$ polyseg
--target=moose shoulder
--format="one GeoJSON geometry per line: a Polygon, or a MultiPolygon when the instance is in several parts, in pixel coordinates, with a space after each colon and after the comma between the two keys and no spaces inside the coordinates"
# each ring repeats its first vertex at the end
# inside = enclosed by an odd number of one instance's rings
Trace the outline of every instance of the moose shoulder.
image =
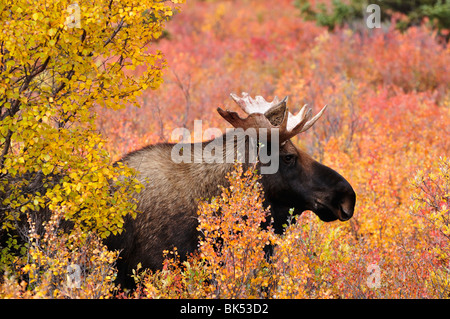
{"type": "MultiPolygon", "coordinates": [[[[187,144],[183,152],[188,152],[188,161],[173,161],[173,150],[176,144],[167,143],[148,146],[126,155],[121,161],[139,172],[137,178],[144,184],[144,188],[136,197],[139,213],[135,219],[127,217],[122,234],[108,238],[106,243],[110,249],[117,249],[121,251],[117,266],[119,272],[117,281],[127,288],[133,285],[130,275],[139,262],[145,268],[158,269],[162,267],[163,252],[176,246],[181,257],[196,250],[198,242],[197,204],[199,199],[213,197],[220,194],[219,185],[227,186],[226,174],[234,168],[234,161],[226,161],[238,153],[239,138],[232,137],[232,143],[228,143],[231,131],[213,140],[196,144],[187,144]],[[209,161],[205,158],[206,148],[210,148],[215,143],[215,161],[209,161]]],[[[304,106],[296,116],[290,113],[286,105],[287,97],[281,101],[276,98],[270,103],[259,95],[254,99],[244,92],[241,97],[231,94],[234,100],[248,116],[244,119],[235,112],[218,109],[219,114],[235,128],[245,130],[254,129],[258,141],[263,137],[271,159],[277,162],[276,170],[267,174],[260,174],[265,196],[265,204],[270,206],[274,230],[281,233],[290,209],[294,208],[295,213],[300,214],[306,210],[312,210],[322,221],[347,220],[352,217],[356,199],[355,192],[351,186],[340,174],[316,161],[299,149],[291,142],[290,138],[310,128],[322,115],[325,108],[312,118],[312,111],[304,106]],[[265,132],[265,136],[258,132],[265,132]]],[[[241,139],[246,147],[250,146],[251,137],[244,135],[241,139]]],[[[250,156],[243,156],[243,166],[252,165],[250,156]]],[[[255,163],[262,172],[264,167],[271,164],[262,161],[255,163]]]]}

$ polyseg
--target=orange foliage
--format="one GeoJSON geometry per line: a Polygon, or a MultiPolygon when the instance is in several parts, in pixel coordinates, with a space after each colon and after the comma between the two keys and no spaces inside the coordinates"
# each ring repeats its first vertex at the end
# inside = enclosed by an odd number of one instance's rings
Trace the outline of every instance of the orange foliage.
{"type": "MultiPolygon", "coordinates": [[[[223,196],[201,206],[199,218],[203,237],[198,255],[192,256],[180,268],[176,262],[161,272],[150,275],[143,281],[150,297],[192,297],[353,298],[386,298],[449,297],[448,204],[448,157],[450,146],[450,92],[450,46],[437,42],[434,34],[424,26],[412,27],[403,34],[393,28],[356,33],[347,27],[331,33],[299,18],[290,1],[208,2],[192,1],[169,24],[170,39],[161,41],[159,46],[166,55],[169,67],[163,88],[143,96],[141,109],[127,108],[116,121],[99,116],[99,125],[110,137],[110,148],[117,156],[150,142],[168,141],[172,127],[183,126],[191,127],[194,119],[203,119],[204,126],[227,127],[214,110],[218,106],[233,107],[228,93],[245,91],[268,97],[290,95],[290,105],[329,105],[327,113],[311,131],[294,140],[318,159],[339,172],[349,180],[358,195],[355,216],[347,223],[322,223],[310,211],[294,218],[283,236],[276,236],[269,230],[254,227],[267,216],[258,199],[262,195],[257,186],[249,199],[246,187],[224,190],[223,196]],[[272,264],[266,263],[261,250],[267,239],[276,244],[272,264]],[[165,279],[177,280],[181,288],[170,296],[160,283],[163,273],[165,279]],[[214,215],[220,206],[224,215],[214,215]],[[197,283],[195,292],[189,289],[197,283]]],[[[242,186],[243,181],[238,173],[230,181],[242,186]]]]}
{"type": "Polygon", "coordinates": [[[229,177],[232,188],[222,190],[222,196],[201,204],[199,211],[199,230],[203,233],[198,252],[181,263],[175,251],[168,252],[163,270],[136,274],[139,286],[133,297],[168,298],[246,298],[255,297],[290,298],[448,298],[450,294],[449,208],[450,100],[450,45],[437,42],[433,33],[424,26],[412,27],[402,34],[394,28],[357,33],[346,27],[332,32],[300,19],[291,1],[255,1],[189,1],[168,25],[169,37],[154,45],[164,53],[169,66],[164,75],[165,82],[159,90],[146,92],[140,99],[141,108],[128,107],[117,111],[98,109],[97,126],[109,140],[108,149],[115,159],[130,151],[151,143],[169,141],[172,129],[181,126],[192,128],[194,119],[203,119],[203,128],[218,127],[223,129],[228,125],[214,112],[217,106],[234,107],[228,93],[245,91],[267,97],[290,95],[290,106],[308,103],[316,108],[328,103],[327,112],[311,131],[293,140],[323,163],[339,172],[351,183],[357,194],[357,204],[354,217],[348,222],[323,223],[310,212],[289,219],[284,235],[275,235],[272,230],[258,227],[268,217],[261,204],[263,195],[256,176],[239,168],[229,177]],[[265,261],[263,250],[268,241],[276,245],[271,264],[265,261]]]}

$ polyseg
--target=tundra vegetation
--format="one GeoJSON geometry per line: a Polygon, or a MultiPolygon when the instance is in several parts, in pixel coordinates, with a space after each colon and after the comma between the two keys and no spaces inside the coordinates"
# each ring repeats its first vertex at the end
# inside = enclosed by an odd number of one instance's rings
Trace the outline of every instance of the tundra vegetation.
{"type": "MultiPolygon", "coordinates": [[[[54,4],[36,2],[31,8],[26,0],[2,2],[0,42],[1,169],[0,296],[21,298],[114,297],[154,298],[258,297],[279,298],[448,298],[450,294],[450,91],[450,48],[441,35],[449,34],[444,25],[437,34],[426,20],[399,31],[395,18],[381,30],[338,25],[331,31],[303,18],[291,0],[243,1],[192,1],[180,5],[174,1],[113,1],[79,2],[82,28],[64,26],[70,1],[54,4]],[[117,252],[108,251],[101,239],[122,232],[125,214],[138,215],[131,193],[143,189],[131,169],[111,165],[127,153],[150,144],[169,142],[173,128],[192,128],[194,120],[201,119],[204,127],[229,128],[215,110],[218,106],[236,111],[228,93],[244,91],[269,98],[288,95],[291,107],[309,104],[316,114],[325,103],[329,106],[316,126],[290,141],[323,163],[347,178],[358,196],[354,214],[349,221],[324,223],[311,212],[288,216],[282,234],[260,226],[268,217],[259,176],[252,169],[237,165],[228,175],[228,187],[220,188],[220,195],[199,203],[197,230],[203,234],[197,251],[183,260],[177,249],[167,250],[161,270],[134,269],[137,289],[127,296],[115,286],[117,252]],[[269,241],[276,244],[270,263],[265,258],[263,249],[269,241]],[[58,225],[70,221],[72,230],[63,233],[58,225]],[[116,192],[111,192],[109,180],[116,181],[116,192]],[[170,18],[164,33],[160,24],[170,18]],[[220,237],[221,250],[215,249],[220,237]],[[80,280],[71,281],[78,273],[80,280]]],[[[198,142],[203,136],[192,136],[198,142]]]]}
{"type": "MultiPolygon", "coordinates": [[[[334,170],[321,164],[294,146],[290,139],[312,127],[325,111],[326,107],[313,117],[312,110],[305,105],[295,116],[289,110],[286,97],[280,101],[276,96],[270,103],[259,95],[254,99],[245,92],[240,96],[230,95],[247,115],[244,119],[236,112],[217,108],[218,113],[234,127],[225,134],[201,143],[159,143],[131,152],[119,161],[138,172],[136,178],[142,182],[144,189],[135,196],[140,214],[133,218],[128,217],[124,224],[124,232],[109,237],[106,242],[109,249],[121,251],[118,263],[118,283],[127,288],[135,286],[130,275],[138,264],[152,270],[160,269],[163,262],[163,251],[176,248],[181,258],[196,251],[200,237],[209,236],[199,228],[198,200],[215,201],[221,188],[228,187],[230,182],[227,178],[237,162],[247,169],[252,165],[255,174],[261,174],[260,181],[262,187],[258,192],[264,191],[264,205],[270,213],[260,221],[260,227],[272,226],[276,234],[282,234],[289,214],[300,214],[306,210],[312,210],[322,221],[349,220],[354,212],[356,194],[347,180],[334,170]],[[184,161],[175,161],[174,156],[180,152],[181,145],[184,161]]],[[[228,230],[219,227],[213,242],[217,255],[223,254],[223,242],[228,230]]],[[[228,220],[225,207],[218,205],[214,213],[228,220]]],[[[267,258],[273,253],[273,244],[269,239],[266,243],[267,258]]],[[[237,224],[245,223],[248,217],[245,210],[241,220],[235,220],[237,224]]]]}

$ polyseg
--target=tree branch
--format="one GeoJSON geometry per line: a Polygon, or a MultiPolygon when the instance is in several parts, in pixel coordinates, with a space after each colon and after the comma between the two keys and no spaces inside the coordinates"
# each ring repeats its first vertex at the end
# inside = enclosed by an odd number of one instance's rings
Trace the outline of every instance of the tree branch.
{"type": "Polygon", "coordinates": [[[124,22],[124,18],[122,18],[120,22],[119,23],[119,24],[112,34],[104,43],[104,47],[110,43],[121,29],[123,26],[124,22]]]}

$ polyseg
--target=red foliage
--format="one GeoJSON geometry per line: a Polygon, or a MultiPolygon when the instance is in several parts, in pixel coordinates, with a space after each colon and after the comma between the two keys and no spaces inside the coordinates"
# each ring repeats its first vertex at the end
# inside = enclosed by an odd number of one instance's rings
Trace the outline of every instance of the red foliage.
{"type": "MultiPolygon", "coordinates": [[[[356,215],[347,223],[324,224],[307,212],[280,237],[273,268],[255,263],[256,272],[249,284],[265,286],[269,297],[329,297],[378,298],[449,297],[448,192],[448,158],[437,159],[450,153],[450,92],[450,46],[437,42],[433,33],[424,26],[414,27],[403,33],[394,30],[356,33],[347,27],[331,33],[299,18],[290,0],[282,1],[189,1],[168,25],[170,37],[156,44],[165,54],[169,67],[165,73],[165,82],[159,90],[146,92],[141,98],[141,109],[130,107],[115,113],[103,109],[99,110],[98,126],[110,140],[109,149],[116,158],[127,152],[150,143],[168,141],[173,128],[183,126],[192,127],[194,119],[203,119],[203,128],[218,127],[223,129],[228,125],[214,112],[217,106],[234,107],[228,93],[245,91],[267,97],[289,95],[294,109],[306,103],[318,108],[328,103],[327,113],[312,130],[294,140],[325,164],[337,170],[351,182],[357,194],[356,215]],[[367,283],[380,274],[380,285],[374,287],[367,283]],[[367,272],[370,265],[379,266],[379,273],[367,272]]],[[[180,280],[179,296],[200,297],[258,296],[259,290],[249,287],[233,295],[225,282],[221,293],[209,286],[193,291],[188,278],[202,282],[211,270],[199,255],[189,260],[190,273],[175,267],[171,273],[164,273],[165,279],[180,280]]],[[[160,273],[147,278],[148,296],[176,297],[163,294],[160,273]]],[[[214,268],[216,276],[225,275],[229,268],[218,269],[214,268]]]]}

